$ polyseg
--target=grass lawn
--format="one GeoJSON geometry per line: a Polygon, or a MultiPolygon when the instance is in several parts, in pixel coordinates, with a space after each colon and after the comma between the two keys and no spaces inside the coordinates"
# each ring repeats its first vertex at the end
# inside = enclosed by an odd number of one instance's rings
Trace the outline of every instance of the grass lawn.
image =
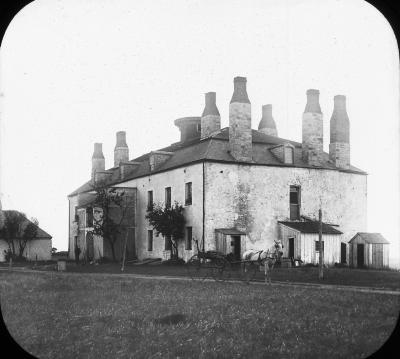
{"type": "MultiPolygon", "coordinates": [[[[400,271],[390,270],[375,270],[361,269],[339,268],[326,268],[324,271],[324,278],[321,282],[318,278],[318,268],[314,267],[296,267],[294,268],[274,268],[271,275],[272,281],[315,283],[345,285],[362,286],[391,289],[400,289],[400,271]]],[[[153,275],[176,276],[187,276],[188,273],[184,266],[151,265],[137,266],[130,265],[125,267],[125,273],[131,273],[153,275]]],[[[67,263],[67,270],[72,272],[91,273],[121,273],[121,265],[116,263],[110,263],[98,265],[76,265],[72,262],[67,263]]],[[[231,278],[241,278],[240,268],[235,268],[229,272],[231,278]]],[[[257,273],[255,280],[264,280],[264,272],[262,271],[257,273]]],[[[42,269],[53,270],[54,266],[44,266],[42,269]]],[[[202,271],[199,275],[203,275],[202,271]]]]}
{"type": "Polygon", "coordinates": [[[381,347],[393,330],[399,313],[400,295],[335,291],[326,289],[256,285],[241,283],[158,280],[154,279],[132,279],[102,275],[80,275],[52,272],[38,273],[8,272],[0,272],[0,294],[2,315],[11,334],[22,347],[39,358],[176,358],[231,358],[235,357],[256,358],[268,357],[285,358],[364,358],[381,347]]]}

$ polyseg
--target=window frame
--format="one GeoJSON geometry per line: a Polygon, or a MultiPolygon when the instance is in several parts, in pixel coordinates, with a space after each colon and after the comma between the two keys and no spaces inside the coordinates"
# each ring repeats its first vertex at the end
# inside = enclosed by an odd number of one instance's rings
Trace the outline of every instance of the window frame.
{"type": "Polygon", "coordinates": [[[185,185],[185,206],[193,205],[192,204],[192,199],[193,201],[192,192],[192,182],[186,182],[185,185]]]}
{"type": "Polygon", "coordinates": [[[290,220],[299,220],[301,215],[300,216],[301,204],[301,186],[295,185],[290,185],[289,188],[289,208],[290,212],[289,214],[290,220]],[[291,193],[296,192],[297,194],[297,203],[292,203],[291,194],[291,193]],[[292,212],[292,208],[295,206],[297,206],[297,211],[296,209],[297,215],[298,216],[294,216],[294,213],[292,212]],[[292,191],[292,189],[296,189],[296,191],[292,191]]]}
{"type": "Polygon", "coordinates": [[[165,207],[167,208],[171,208],[172,204],[172,191],[171,187],[165,187],[165,207]]]}
{"type": "Polygon", "coordinates": [[[148,190],[147,195],[147,208],[150,209],[153,207],[154,201],[154,197],[153,190],[148,190]]]}
{"type": "MultiPolygon", "coordinates": [[[[320,252],[319,244],[319,240],[316,240],[315,243],[315,252],[320,252]]],[[[324,252],[324,240],[322,240],[322,252],[324,252]]]]}
{"type": "Polygon", "coordinates": [[[193,237],[193,227],[191,226],[187,226],[186,229],[186,235],[185,246],[185,250],[191,250],[193,249],[192,245],[193,237]],[[189,232],[190,234],[190,239],[189,236],[189,232]]]}
{"type": "Polygon", "coordinates": [[[152,252],[153,250],[153,240],[154,242],[153,234],[153,230],[148,230],[147,233],[147,250],[148,252],[152,252]]]}

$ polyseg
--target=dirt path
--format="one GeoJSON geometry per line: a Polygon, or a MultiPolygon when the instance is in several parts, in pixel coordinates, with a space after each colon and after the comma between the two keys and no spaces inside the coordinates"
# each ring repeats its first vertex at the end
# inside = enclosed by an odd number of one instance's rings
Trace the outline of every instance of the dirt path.
{"type": "MultiPolygon", "coordinates": [[[[273,286],[296,287],[309,287],[317,289],[323,289],[345,291],[354,291],[358,292],[382,294],[396,295],[400,295],[400,290],[394,290],[381,288],[354,286],[349,286],[330,284],[309,283],[295,282],[285,282],[275,281],[270,284],[273,286]]],[[[86,276],[99,276],[126,279],[130,278],[139,279],[171,280],[184,281],[192,281],[191,278],[184,276],[173,276],[149,275],[126,273],[115,274],[111,273],[84,273],[86,276]]],[[[52,275],[56,274],[59,275],[76,275],[81,276],[83,273],[71,272],[62,272],[28,269],[22,267],[12,268],[11,272],[38,273],[52,275]]],[[[248,285],[247,283],[240,280],[229,280],[222,283],[239,283],[243,285],[248,285]]],[[[253,281],[248,284],[251,285],[260,285],[269,286],[262,281],[253,281]]],[[[9,272],[9,268],[0,268],[0,271],[9,272]]],[[[213,282],[215,280],[207,278],[201,281],[213,282]]]]}

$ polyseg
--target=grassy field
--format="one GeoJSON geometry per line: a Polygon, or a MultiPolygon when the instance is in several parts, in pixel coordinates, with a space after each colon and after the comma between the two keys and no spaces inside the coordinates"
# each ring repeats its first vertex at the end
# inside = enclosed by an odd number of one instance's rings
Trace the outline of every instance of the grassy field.
{"type": "MultiPolygon", "coordinates": [[[[400,289],[400,271],[388,270],[390,271],[378,270],[339,268],[326,268],[324,272],[324,278],[321,282],[318,278],[318,268],[314,267],[298,267],[294,268],[275,268],[271,275],[272,281],[291,282],[317,283],[343,285],[362,286],[391,289],[400,289]]],[[[188,274],[184,266],[149,265],[141,266],[135,266],[131,265],[125,267],[125,273],[130,273],[152,275],[177,276],[187,276],[188,274]]],[[[121,273],[121,265],[116,263],[110,263],[98,265],[76,265],[72,262],[69,262],[66,269],[71,272],[90,273],[121,273]]],[[[240,269],[235,267],[229,274],[231,278],[241,278],[240,269]]],[[[255,279],[262,281],[264,274],[262,271],[257,273],[255,279]]],[[[39,269],[53,270],[54,266],[49,266],[39,267],[39,269]]],[[[199,275],[203,275],[202,271],[199,275]]]]}
{"type": "Polygon", "coordinates": [[[400,296],[384,294],[351,292],[337,292],[325,289],[256,285],[248,285],[244,283],[231,283],[143,279],[130,279],[99,274],[93,275],[80,275],[54,272],[36,273],[8,272],[0,272],[0,295],[3,318],[11,334],[22,347],[39,358],[210,358],[232,358],[236,357],[253,358],[364,358],[382,346],[393,330],[399,313],[400,296]]]}

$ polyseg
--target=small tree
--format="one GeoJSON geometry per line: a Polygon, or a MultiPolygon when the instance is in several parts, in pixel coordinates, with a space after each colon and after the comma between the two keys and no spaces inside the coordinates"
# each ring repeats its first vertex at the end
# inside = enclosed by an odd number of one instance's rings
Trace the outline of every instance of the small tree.
{"type": "Polygon", "coordinates": [[[102,181],[97,181],[91,186],[95,192],[95,199],[94,204],[101,208],[102,212],[100,217],[94,216],[93,219],[93,229],[92,234],[99,235],[110,244],[113,260],[116,261],[115,246],[122,228],[121,226],[125,219],[128,211],[128,198],[125,194],[125,190],[119,190],[116,188],[111,188],[107,186],[106,182],[102,181]]]}
{"type": "Polygon", "coordinates": [[[23,253],[25,249],[28,242],[29,241],[33,240],[37,236],[39,221],[35,218],[31,218],[30,222],[25,218],[26,225],[21,236],[18,237],[18,242],[19,252],[18,256],[21,260],[23,257],[23,253]]]}
{"type": "Polygon", "coordinates": [[[180,240],[184,238],[184,232],[185,220],[183,212],[184,207],[175,201],[174,205],[170,206],[166,206],[161,204],[154,204],[148,207],[146,217],[149,221],[150,225],[152,225],[156,231],[157,235],[161,233],[164,237],[167,236],[171,238],[171,258],[175,259],[179,258],[178,253],[178,244],[180,240]]]}
{"type": "Polygon", "coordinates": [[[22,231],[22,227],[26,220],[26,215],[20,212],[16,211],[4,211],[4,221],[3,226],[0,230],[0,237],[6,241],[8,245],[10,255],[15,258],[17,255],[15,245],[15,240],[21,235],[22,231]]]}

